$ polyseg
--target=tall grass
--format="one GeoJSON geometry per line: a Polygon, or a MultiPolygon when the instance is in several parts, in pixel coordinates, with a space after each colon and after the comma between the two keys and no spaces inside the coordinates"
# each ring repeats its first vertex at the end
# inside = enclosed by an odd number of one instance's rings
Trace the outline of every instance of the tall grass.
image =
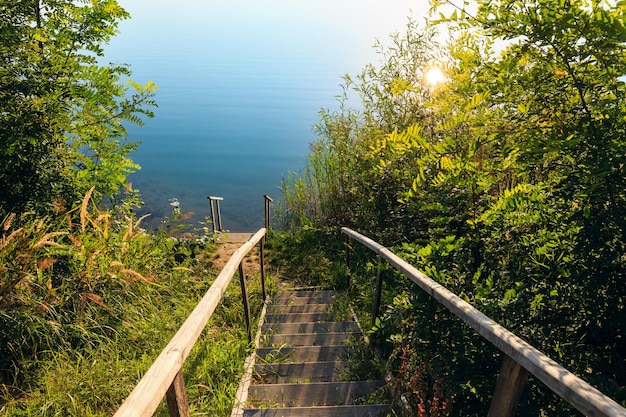
{"type": "MultiPolygon", "coordinates": [[[[140,221],[130,216],[115,217],[110,212],[99,210],[92,204],[89,192],[78,206],[53,218],[36,218],[32,213],[6,216],[0,225],[0,414],[10,416],[34,415],[93,416],[112,415],[210,286],[218,271],[213,270],[210,255],[215,246],[191,240],[184,241],[169,237],[164,233],[150,233],[140,228],[140,221]]],[[[194,415],[229,415],[243,362],[249,350],[244,324],[239,288],[236,278],[185,365],[185,376],[194,415]]],[[[258,311],[261,300],[258,280],[252,277],[249,288],[253,306],[258,311]]]]}
{"type": "Polygon", "coordinates": [[[337,224],[349,219],[348,212],[351,208],[350,203],[352,199],[354,177],[359,176],[359,168],[355,166],[355,155],[361,151],[354,135],[358,124],[358,114],[347,110],[342,114],[330,114],[323,111],[320,115],[322,119],[316,128],[320,138],[313,143],[306,163],[301,171],[287,175],[283,180],[281,186],[283,193],[284,206],[280,212],[282,216],[281,221],[285,227],[295,229],[300,227],[325,226],[330,222],[337,224]]]}

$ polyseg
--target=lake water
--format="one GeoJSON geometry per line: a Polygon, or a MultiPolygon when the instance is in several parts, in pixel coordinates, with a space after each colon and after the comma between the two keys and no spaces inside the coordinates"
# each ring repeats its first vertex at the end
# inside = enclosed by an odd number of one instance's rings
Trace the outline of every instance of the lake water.
{"type": "Polygon", "coordinates": [[[281,194],[279,186],[283,176],[302,167],[315,136],[312,127],[317,122],[320,108],[337,108],[336,96],[340,93],[341,76],[347,73],[355,75],[367,64],[379,61],[373,46],[376,39],[387,40],[390,33],[404,30],[409,14],[417,18],[424,15],[428,2],[401,0],[372,1],[368,0],[272,0],[260,2],[249,0],[221,2],[201,0],[119,0],[120,4],[131,13],[132,19],[121,23],[121,32],[106,49],[106,60],[131,64],[134,80],[141,83],[151,80],[160,86],[156,97],[159,107],[143,128],[130,127],[130,140],[143,142],[133,157],[143,168],[131,177],[134,186],[140,190],[146,204],[142,212],[152,213],[151,226],[156,225],[171,213],[170,198],[179,199],[181,211],[196,213],[189,221],[195,223],[209,215],[207,195],[222,196],[223,228],[233,231],[252,231],[263,225],[263,195],[268,194],[278,200],[281,194]]]}

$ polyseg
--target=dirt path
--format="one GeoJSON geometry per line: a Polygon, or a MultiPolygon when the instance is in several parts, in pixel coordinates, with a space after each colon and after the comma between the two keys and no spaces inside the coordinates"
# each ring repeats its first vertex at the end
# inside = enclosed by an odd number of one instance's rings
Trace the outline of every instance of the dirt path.
{"type": "MultiPolygon", "coordinates": [[[[222,270],[233,254],[243,243],[219,243],[216,250],[212,255],[212,266],[217,270],[222,270]]],[[[258,246],[255,246],[249,254],[244,259],[244,270],[246,274],[253,273],[260,273],[260,268],[259,251],[258,246]]]]}

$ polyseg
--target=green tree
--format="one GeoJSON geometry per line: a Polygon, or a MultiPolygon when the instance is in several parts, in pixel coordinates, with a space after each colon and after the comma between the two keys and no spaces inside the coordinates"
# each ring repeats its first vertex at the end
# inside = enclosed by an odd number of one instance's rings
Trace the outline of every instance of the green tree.
{"type": "Polygon", "coordinates": [[[361,230],[376,234],[380,233],[396,241],[414,234],[421,220],[415,216],[415,224],[406,218],[415,214],[413,203],[397,203],[413,179],[414,170],[411,157],[398,158],[397,164],[378,171],[377,167],[382,158],[373,157],[373,149],[393,135],[420,122],[426,126],[431,113],[423,104],[430,93],[427,89],[422,89],[420,84],[426,64],[437,56],[434,30],[421,30],[415,21],[409,20],[405,32],[392,35],[390,48],[379,43],[376,47],[381,57],[380,65],[369,64],[356,76],[345,75],[339,111],[331,112],[325,109],[320,112],[320,121],[315,128],[319,139],[313,144],[308,166],[300,173],[289,177],[284,181],[286,218],[293,224],[322,226],[357,225],[361,230]],[[360,101],[358,110],[350,108],[353,90],[360,101]]]}
{"type": "MultiPolygon", "coordinates": [[[[387,50],[381,67],[369,66],[353,87],[361,94],[363,113],[346,110],[322,118],[323,145],[315,148],[312,160],[329,160],[325,165],[310,165],[307,174],[329,166],[316,184],[316,196],[341,195],[343,207],[325,212],[331,224],[353,225],[389,245],[402,240],[404,256],[439,281],[619,401],[626,399],[625,279],[626,177],[626,84],[626,2],[571,0],[484,0],[470,9],[466,2],[433,1],[433,11],[441,14],[429,24],[447,24],[452,36],[444,51],[434,52],[428,29],[413,25],[387,50]],[[448,81],[435,88],[423,85],[421,74],[433,58],[439,59],[448,81]]],[[[458,324],[419,301],[410,307],[393,303],[381,325],[390,337],[398,316],[410,315],[394,337],[395,357],[405,375],[446,375],[455,380],[445,398],[454,415],[484,415],[484,405],[491,392],[490,356],[468,332],[451,329],[458,324]],[[462,365],[470,363],[477,371],[470,382],[462,365]],[[421,320],[435,315],[438,322],[421,320]],[[444,368],[431,369],[438,361],[444,368]]],[[[531,388],[525,415],[569,415],[570,409],[554,402],[541,388],[531,388]]],[[[408,393],[425,380],[403,380],[408,393]]]]}
{"type": "Polygon", "coordinates": [[[130,15],[113,0],[72,1],[68,0],[40,0],[26,1],[0,0],[0,144],[0,210],[18,212],[33,209],[44,212],[51,210],[53,203],[64,207],[81,197],[92,185],[96,185],[94,196],[97,200],[106,197],[116,200],[121,187],[127,187],[127,174],[139,168],[127,156],[138,144],[127,141],[124,121],[141,124],[140,114],[152,117],[149,107],[154,105],[153,96],[155,87],[151,82],[143,86],[130,82],[133,93],[129,98],[121,80],[131,74],[125,65],[100,65],[99,60],[103,55],[103,46],[116,34],[119,21],[130,15]]]}

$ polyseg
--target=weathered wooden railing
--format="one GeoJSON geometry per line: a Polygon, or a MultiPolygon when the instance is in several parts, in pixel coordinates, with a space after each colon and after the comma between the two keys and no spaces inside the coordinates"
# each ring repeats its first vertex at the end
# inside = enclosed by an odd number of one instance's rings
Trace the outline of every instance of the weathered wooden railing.
{"type": "MultiPolygon", "coordinates": [[[[613,400],[567,370],[544,354],[485,315],[437,282],[415,268],[380,244],[346,227],[341,229],[346,239],[346,261],[350,262],[349,239],[352,238],[378,254],[476,331],[504,354],[504,358],[488,415],[491,417],[514,416],[529,372],[539,379],[554,392],[586,416],[626,417],[626,410],[613,400]]],[[[382,286],[381,274],[377,274],[377,289],[375,313],[380,303],[380,293],[382,286]]]]}
{"type": "Polygon", "coordinates": [[[167,400],[170,416],[189,416],[187,397],[182,372],[182,366],[205,326],[221,300],[236,271],[239,271],[249,342],[252,338],[246,281],[243,271],[242,262],[247,253],[251,251],[258,242],[260,246],[260,254],[262,289],[265,298],[265,281],[263,265],[263,239],[266,234],[266,229],[262,228],[256,233],[234,253],[207,292],[184,323],[117,411],[113,417],[132,416],[152,416],[165,395],[167,400]]]}

